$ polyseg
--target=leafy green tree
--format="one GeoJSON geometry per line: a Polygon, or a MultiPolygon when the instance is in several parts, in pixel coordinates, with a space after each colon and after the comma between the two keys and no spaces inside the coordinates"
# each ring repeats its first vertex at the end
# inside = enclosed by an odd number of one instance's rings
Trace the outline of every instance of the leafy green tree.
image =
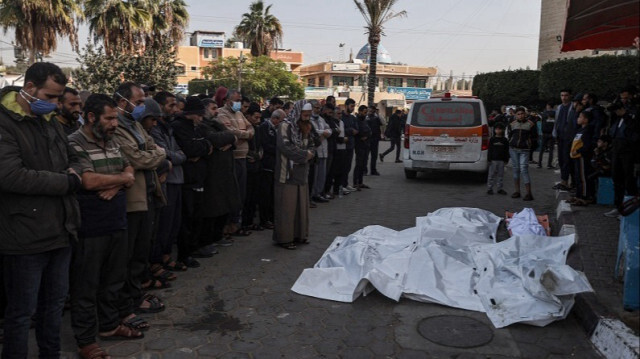
{"type": "Polygon", "coordinates": [[[178,71],[175,65],[177,54],[172,41],[167,35],[163,35],[157,40],[157,45],[140,55],[131,55],[123,53],[105,54],[104,49],[88,43],[79,55],[78,61],[81,66],[73,74],[76,86],[81,89],[101,93],[112,93],[121,82],[132,81],[141,84],[154,85],[161,89],[172,91],[177,82],[178,71]]]}
{"type": "Polygon", "coordinates": [[[148,10],[152,18],[150,31],[145,34],[145,45],[155,47],[156,39],[163,35],[167,35],[175,44],[179,44],[184,36],[184,31],[188,24],[189,19],[189,15],[186,8],[187,6],[184,0],[162,0],[158,1],[152,1],[148,2],[148,10]]]}
{"type": "Polygon", "coordinates": [[[404,10],[397,12],[393,11],[392,9],[398,0],[353,0],[356,6],[364,18],[366,23],[365,29],[368,36],[368,41],[370,49],[368,86],[368,106],[374,106],[374,94],[377,81],[377,58],[378,46],[384,33],[384,26],[389,20],[400,17],[404,17],[408,14],[404,10]]]}
{"type": "Polygon", "coordinates": [[[282,44],[283,32],[281,22],[275,16],[270,13],[271,5],[265,8],[263,0],[254,1],[250,6],[250,12],[242,14],[242,19],[239,25],[234,29],[234,36],[239,38],[250,47],[252,56],[269,55],[270,51],[278,48],[278,44],[282,44]]]}
{"type": "Polygon", "coordinates": [[[275,60],[267,56],[260,56],[256,57],[251,57],[242,63],[242,69],[241,78],[239,78],[241,65],[241,59],[234,57],[228,57],[212,63],[202,70],[202,72],[208,80],[212,80],[215,84],[230,88],[238,88],[239,83],[241,82],[242,91],[244,95],[254,99],[264,99],[276,96],[286,97],[292,100],[300,99],[304,97],[304,90],[301,84],[297,80],[296,76],[287,70],[286,64],[279,60],[275,60]]]}
{"type": "Polygon", "coordinates": [[[14,28],[16,44],[24,49],[28,50],[29,56],[28,64],[34,64],[38,52],[46,56],[57,49],[58,37],[68,37],[73,47],[77,47],[77,36],[76,19],[82,17],[81,7],[78,0],[51,0],[47,1],[5,0],[0,0],[0,25],[5,33],[10,28],[14,28]]]}

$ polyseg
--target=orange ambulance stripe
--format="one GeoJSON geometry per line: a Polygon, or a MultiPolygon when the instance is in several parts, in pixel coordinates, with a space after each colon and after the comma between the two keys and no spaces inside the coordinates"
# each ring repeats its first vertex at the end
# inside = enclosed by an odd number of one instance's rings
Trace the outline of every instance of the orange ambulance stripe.
{"type": "Polygon", "coordinates": [[[455,128],[449,128],[421,127],[411,126],[410,131],[410,135],[433,136],[439,136],[446,133],[450,137],[470,137],[473,135],[482,136],[482,126],[473,127],[455,128]]]}

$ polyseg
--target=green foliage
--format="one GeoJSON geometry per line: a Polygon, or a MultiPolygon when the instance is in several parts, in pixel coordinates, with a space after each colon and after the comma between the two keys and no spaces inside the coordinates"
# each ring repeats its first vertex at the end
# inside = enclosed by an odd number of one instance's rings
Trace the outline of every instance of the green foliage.
{"type": "Polygon", "coordinates": [[[640,85],[640,59],[637,55],[619,56],[603,55],[603,56],[561,60],[547,63],[542,66],[540,77],[540,94],[542,99],[558,99],[560,90],[564,88],[572,89],[574,93],[594,92],[602,99],[613,100],[621,88],[627,85],[640,85]]]}
{"type": "Polygon", "coordinates": [[[283,35],[283,31],[281,23],[275,16],[270,13],[271,5],[265,7],[263,0],[258,0],[250,4],[250,12],[242,14],[242,19],[240,23],[234,30],[234,35],[242,39],[244,43],[249,45],[252,56],[269,55],[270,51],[277,48],[282,42],[283,35]]]}
{"type": "Polygon", "coordinates": [[[472,90],[474,95],[482,99],[487,110],[498,108],[502,105],[517,105],[534,106],[539,104],[538,85],[540,75],[540,71],[534,70],[521,70],[500,71],[498,72],[480,74],[474,77],[473,86],[472,90]]]}
{"type": "Polygon", "coordinates": [[[177,82],[177,75],[178,71],[175,65],[177,53],[172,44],[172,40],[167,36],[163,36],[157,42],[157,46],[148,50],[143,55],[128,55],[123,52],[116,51],[113,55],[106,55],[102,47],[97,48],[89,42],[79,54],[78,61],[81,65],[73,74],[77,88],[94,92],[111,94],[122,81],[132,81],[140,84],[153,85],[160,89],[172,91],[177,82]]]}
{"type": "MultiPolygon", "coordinates": [[[[279,60],[274,60],[267,56],[249,57],[242,65],[241,87],[244,95],[253,99],[266,99],[275,96],[287,97],[291,100],[296,100],[304,97],[304,90],[301,84],[297,81],[296,76],[288,71],[285,63],[279,60]]],[[[241,64],[239,58],[231,57],[227,57],[212,63],[201,71],[207,79],[211,79],[217,86],[223,86],[229,88],[237,88],[239,81],[238,75],[241,64]]]]}
{"type": "Polygon", "coordinates": [[[214,94],[217,88],[215,83],[211,80],[201,79],[195,79],[188,82],[188,91],[189,95],[204,94],[210,94],[208,95],[214,94]]]}

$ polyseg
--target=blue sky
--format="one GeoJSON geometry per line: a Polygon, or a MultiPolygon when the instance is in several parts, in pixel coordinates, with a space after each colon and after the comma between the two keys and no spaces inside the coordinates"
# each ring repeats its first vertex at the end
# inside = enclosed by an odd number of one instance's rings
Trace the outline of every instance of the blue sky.
{"type": "MultiPolygon", "coordinates": [[[[422,66],[436,66],[444,75],[452,71],[457,75],[530,67],[536,67],[540,18],[540,0],[398,0],[396,10],[407,10],[408,17],[391,20],[387,25],[382,44],[390,53],[393,61],[422,66]]],[[[351,49],[356,53],[367,42],[363,27],[364,20],[351,0],[266,0],[265,4],[272,4],[271,12],[280,19],[284,30],[283,47],[305,52],[304,61],[308,64],[331,60],[337,61],[340,57],[339,43],[345,43],[344,58],[348,58],[351,49]]],[[[230,35],[244,12],[248,11],[250,0],[221,1],[217,0],[187,0],[191,17],[188,31],[199,30],[223,31],[230,35]]],[[[75,62],[75,56],[68,41],[62,39],[57,50],[50,60],[62,66],[72,66],[75,62]]],[[[14,54],[7,43],[13,41],[13,31],[0,33],[0,55],[6,63],[12,63],[14,54]]],[[[81,24],[79,34],[81,45],[87,41],[88,28],[81,24]]]]}

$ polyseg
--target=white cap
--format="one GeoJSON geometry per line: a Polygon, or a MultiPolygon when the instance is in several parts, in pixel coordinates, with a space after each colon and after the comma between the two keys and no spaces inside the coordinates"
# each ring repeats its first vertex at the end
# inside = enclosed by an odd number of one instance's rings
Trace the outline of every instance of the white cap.
{"type": "Polygon", "coordinates": [[[302,111],[312,111],[312,107],[311,103],[307,103],[303,106],[302,111]]]}

